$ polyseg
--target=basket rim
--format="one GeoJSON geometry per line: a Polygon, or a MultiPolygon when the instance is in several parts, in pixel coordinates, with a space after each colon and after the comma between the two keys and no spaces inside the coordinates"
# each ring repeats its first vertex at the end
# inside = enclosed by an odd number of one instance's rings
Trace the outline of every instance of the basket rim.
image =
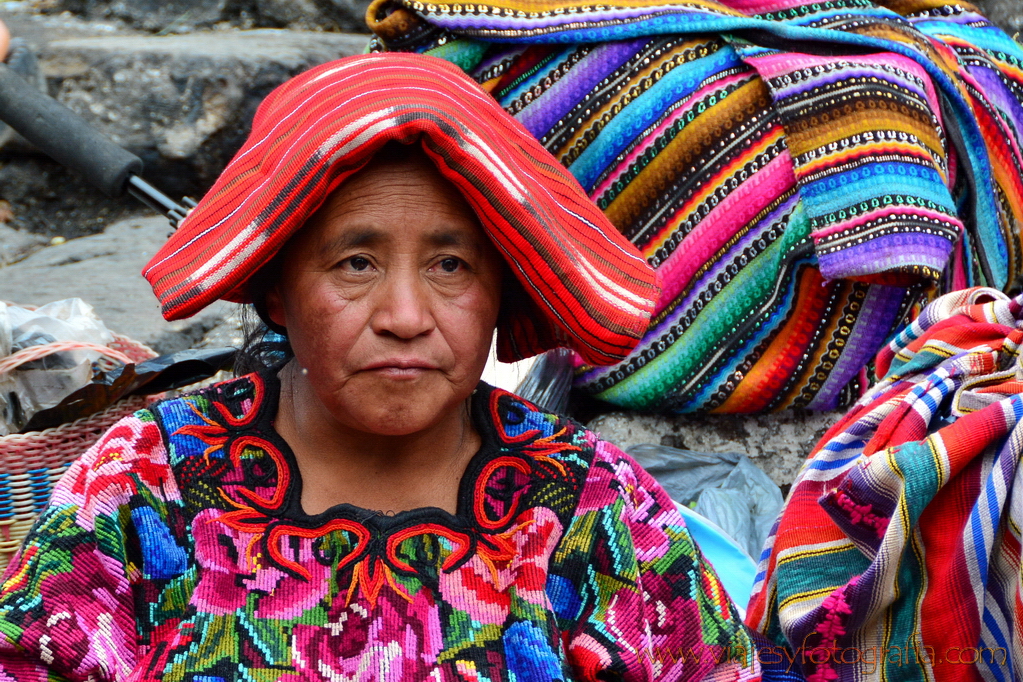
{"type": "Polygon", "coordinates": [[[127,414],[125,408],[130,404],[139,404],[138,410],[151,404],[150,396],[131,395],[127,396],[100,410],[91,414],[63,424],[37,431],[10,434],[6,436],[0,437],[0,446],[13,442],[18,442],[18,436],[27,441],[43,439],[59,435],[64,436],[64,432],[90,426],[90,423],[97,423],[97,428],[108,428],[110,421],[107,427],[102,427],[100,423],[106,422],[114,414],[122,415],[113,421],[115,422],[127,414]]]}
{"type": "MultiPolygon", "coordinates": [[[[0,437],[0,455],[4,455],[5,446],[16,447],[27,447],[33,440],[43,444],[48,439],[57,439],[78,441],[87,438],[86,434],[105,430],[120,418],[110,420],[113,412],[126,417],[125,402],[130,401],[139,406],[134,409],[140,409],[155,401],[155,396],[126,396],[99,410],[75,420],[41,430],[22,433],[13,433],[0,437]],[[83,433],[78,439],[68,431],[79,430],[83,433]],[[94,426],[89,423],[94,422],[94,426]]],[[[130,360],[132,352],[139,358],[131,363],[136,364],[144,359],[151,359],[159,356],[155,350],[143,343],[125,335],[113,333],[113,340],[106,348],[130,360]]],[[[16,355],[12,354],[6,358],[0,359],[0,363],[16,355]]]]}

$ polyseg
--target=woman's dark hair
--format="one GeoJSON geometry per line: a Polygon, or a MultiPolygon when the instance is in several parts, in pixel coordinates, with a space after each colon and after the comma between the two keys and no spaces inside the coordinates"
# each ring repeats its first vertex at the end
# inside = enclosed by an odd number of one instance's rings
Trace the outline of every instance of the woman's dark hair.
{"type": "Polygon", "coordinates": [[[235,377],[255,372],[264,373],[268,372],[276,373],[295,356],[286,335],[271,330],[256,311],[255,306],[249,305],[244,308],[242,314],[243,342],[242,347],[235,353],[234,368],[235,377]]]}
{"type": "Polygon", "coordinates": [[[255,372],[276,372],[295,356],[288,339],[286,330],[273,323],[266,310],[266,295],[276,283],[279,275],[282,257],[280,252],[254,275],[248,283],[249,298],[254,302],[244,308],[241,316],[243,333],[243,345],[235,355],[234,374],[240,376],[255,372]]]}

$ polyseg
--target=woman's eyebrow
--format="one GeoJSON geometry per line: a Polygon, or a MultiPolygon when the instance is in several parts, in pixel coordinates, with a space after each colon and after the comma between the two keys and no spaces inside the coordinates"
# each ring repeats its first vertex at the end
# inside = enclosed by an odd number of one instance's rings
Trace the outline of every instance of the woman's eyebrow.
{"type": "Polygon", "coordinates": [[[482,246],[480,239],[474,234],[467,234],[463,231],[441,230],[425,235],[425,242],[429,245],[435,247],[449,247],[451,246],[464,247],[476,250],[480,249],[482,246]]]}
{"type": "MultiPolygon", "coordinates": [[[[387,240],[388,236],[387,232],[377,228],[367,227],[348,230],[325,243],[321,252],[332,255],[361,247],[377,245],[387,240]]],[[[468,235],[461,231],[445,229],[441,229],[422,236],[424,243],[431,247],[462,247],[478,250],[483,246],[475,235],[468,235]]]]}
{"type": "Polygon", "coordinates": [[[348,231],[332,239],[325,243],[322,249],[323,252],[332,254],[341,252],[351,249],[374,244],[379,242],[384,239],[384,233],[378,229],[372,228],[358,228],[348,231]]]}
{"type": "Polygon", "coordinates": [[[465,244],[466,240],[462,235],[448,231],[439,231],[431,233],[426,236],[426,242],[433,246],[457,246],[465,244]]]}

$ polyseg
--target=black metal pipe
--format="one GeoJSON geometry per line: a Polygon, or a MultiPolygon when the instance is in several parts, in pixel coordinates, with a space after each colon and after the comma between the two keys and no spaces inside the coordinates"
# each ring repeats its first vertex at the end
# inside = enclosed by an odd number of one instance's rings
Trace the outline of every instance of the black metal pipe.
{"type": "Polygon", "coordinates": [[[174,201],[137,175],[129,175],[127,189],[128,193],[154,210],[163,214],[170,220],[172,226],[176,228],[196,203],[188,198],[183,199],[184,206],[174,201]]]}
{"type": "Polygon", "coordinates": [[[115,198],[122,196],[127,192],[151,208],[167,216],[173,226],[177,226],[196,202],[186,199],[184,206],[172,200],[140,177],[144,166],[141,159],[122,148],[96,130],[76,113],[31,86],[5,64],[0,63],[0,119],[42,151],[63,165],[77,172],[106,195],[115,198]]]}

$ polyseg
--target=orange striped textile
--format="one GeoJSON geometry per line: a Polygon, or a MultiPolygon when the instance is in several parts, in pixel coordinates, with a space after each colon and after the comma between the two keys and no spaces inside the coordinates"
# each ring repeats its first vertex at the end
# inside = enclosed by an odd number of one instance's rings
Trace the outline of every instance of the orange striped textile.
{"type": "Polygon", "coordinates": [[[268,96],[257,111],[250,136],[208,193],[144,270],[168,320],[186,318],[218,299],[248,303],[247,282],[276,253],[346,178],[359,171],[386,143],[419,144],[441,173],[462,193],[525,292],[502,308],[498,336],[498,359],[517,360],[560,346],[572,347],[589,363],[608,364],[624,359],[645,333],[659,291],[653,270],[586,195],[576,180],[514,118],[457,67],[432,56],[396,53],[355,56],[321,65],[283,84],[268,96]]]}

